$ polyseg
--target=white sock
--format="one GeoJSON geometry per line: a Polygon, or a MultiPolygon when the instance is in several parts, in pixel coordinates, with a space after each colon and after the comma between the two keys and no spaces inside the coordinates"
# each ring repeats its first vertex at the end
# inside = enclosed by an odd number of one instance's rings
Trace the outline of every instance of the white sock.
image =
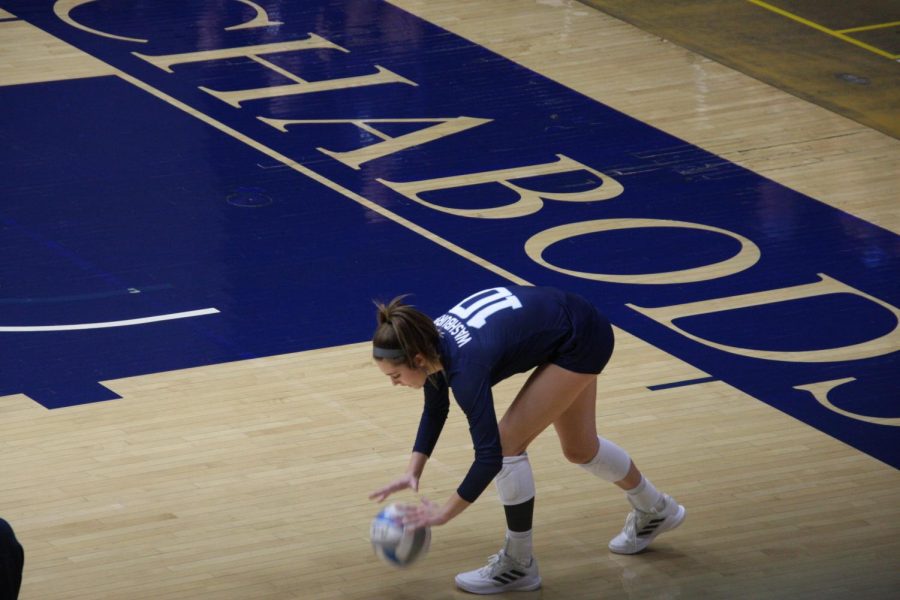
{"type": "Polygon", "coordinates": [[[524,532],[515,532],[507,530],[506,536],[505,551],[507,555],[516,560],[528,564],[531,559],[533,551],[532,536],[532,530],[524,532]]]}
{"type": "Polygon", "coordinates": [[[626,491],[629,499],[634,507],[645,512],[653,512],[658,509],[658,505],[662,500],[663,496],[647,478],[642,476],[642,480],[635,488],[626,491]]]}

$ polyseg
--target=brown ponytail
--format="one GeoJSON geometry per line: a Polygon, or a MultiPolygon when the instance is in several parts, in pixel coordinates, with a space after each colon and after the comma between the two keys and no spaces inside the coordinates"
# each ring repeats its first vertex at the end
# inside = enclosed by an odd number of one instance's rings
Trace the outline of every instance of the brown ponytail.
{"type": "Polygon", "coordinates": [[[418,368],[413,359],[420,353],[429,365],[439,364],[439,335],[436,327],[430,317],[403,302],[404,296],[398,296],[387,305],[375,301],[378,325],[373,336],[373,351],[376,360],[386,360],[393,364],[405,364],[411,368],[418,368]]]}

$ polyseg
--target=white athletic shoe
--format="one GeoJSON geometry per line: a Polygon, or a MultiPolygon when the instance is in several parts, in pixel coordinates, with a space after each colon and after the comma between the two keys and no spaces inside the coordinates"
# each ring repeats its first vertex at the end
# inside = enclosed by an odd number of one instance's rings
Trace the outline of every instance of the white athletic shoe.
{"type": "Polygon", "coordinates": [[[634,508],[627,516],[623,530],[609,542],[608,548],[613,552],[620,554],[634,554],[643,550],[660,534],[678,527],[683,521],[686,515],[686,510],[668,495],[663,494],[663,507],[659,510],[652,512],[647,512],[634,508]]]}
{"type": "Polygon", "coordinates": [[[497,554],[491,556],[488,560],[488,564],[480,569],[458,574],[455,579],[456,584],[460,589],[477,594],[493,594],[511,591],[528,591],[537,590],[541,585],[537,562],[533,557],[527,564],[509,557],[502,548],[497,554]]]}

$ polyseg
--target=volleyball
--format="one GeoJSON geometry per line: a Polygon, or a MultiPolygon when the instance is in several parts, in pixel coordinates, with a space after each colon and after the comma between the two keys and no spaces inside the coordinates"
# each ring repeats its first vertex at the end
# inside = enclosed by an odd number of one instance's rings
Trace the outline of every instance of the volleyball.
{"type": "Polygon", "coordinates": [[[424,556],[429,549],[431,538],[430,527],[424,527],[416,529],[404,526],[402,522],[403,510],[399,504],[390,504],[381,510],[372,521],[370,529],[370,539],[376,555],[385,562],[396,567],[406,567],[424,556]]]}

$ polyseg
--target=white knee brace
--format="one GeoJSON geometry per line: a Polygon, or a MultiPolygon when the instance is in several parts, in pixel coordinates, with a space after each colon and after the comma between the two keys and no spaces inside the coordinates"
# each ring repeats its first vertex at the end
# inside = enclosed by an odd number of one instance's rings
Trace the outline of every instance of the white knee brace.
{"type": "Polygon", "coordinates": [[[512,506],[524,503],[535,496],[535,487],[532,470],[526,453],[516,456],[503,458],[503,466],[495,481],[501,503],[506,506],[512,506]]]}
{"type": "Polygon", "coordinates": [[[586,470],[596,476],[610,482],[616,482],[625,478],[629,471],[631,463],[630,456],[621,448],[612,442],[598,436],[599,444],[599,448],[597,453],[591,461],[586,464],[578,465],[586,470]]]}

